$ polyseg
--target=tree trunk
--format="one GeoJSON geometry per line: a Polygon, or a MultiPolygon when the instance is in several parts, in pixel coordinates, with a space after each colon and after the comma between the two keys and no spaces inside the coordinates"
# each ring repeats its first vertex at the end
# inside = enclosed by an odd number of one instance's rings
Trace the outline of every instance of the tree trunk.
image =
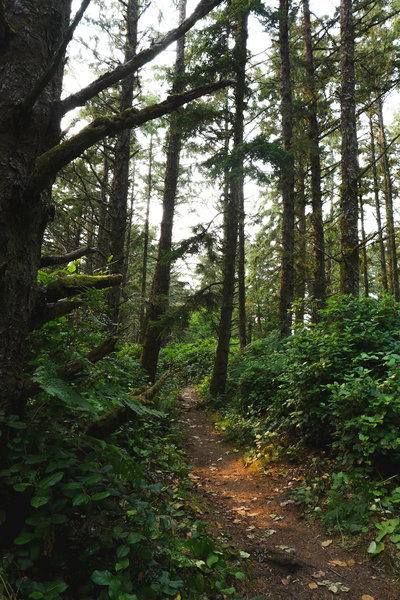
{"type": "Polygon", "coordinates": [[[375,138],[372,118],[370,114],[369,119],[370,132],[371,154],[371,160],[373,171],[373,179],[374,193],[376,217],[378,229],[378,236],[379,252],[381,271],[381,275],[382,287],[384,292],[388,292],[388,283],[386,263],[385,249],[383,237],[380,200],[379,195],[379,190],[377,169],[376,162],[375,138]]]}
{"type": "Polygon", "coordinates": [[[52,59],[68,28],[70,12],[70,0],[55,0],[50,3],[28,0],[14,2],[7,0],[4,7],[4,16],[13,34],[5,41],[0,53],[0,271],[0,304],[2,308],[0,316],[0,410],[20,412],[22,407],[15,404],[20,396],[18,377],[23,365],[25,340],[40,297],[36,281],[37,272],[40,262],[43,232],[54,211],[48,190],[40,195],[26,195],[27,183],[34,168],[37,157],[59,141],[59,122],[53,118],[52,107],[60,98],[62,79],[62,67],[58,68],[52,79],[33,106],[23,113],[21,104],[35,86],[37,79],[52,59]]]}
{"type": "Polygon", "coordinates": [[[104,154],[103,173],[100,186],[100,206],[98,222],[97,245],[97,252],[96,269],[105,269],[107,265],[107,260],[109,256],[108,251],[108,240],[110,232],[110,223],[108,205],[108,199],[109,191],[108,187],[109,173],[109,159],[104,148],[104,154]]]}
{"type": "Polygon", "coordinates": [[[228,173],[229,191],[225,196],[224,225],[224,249],[222,302],[218,335],[218,344],[210,382],[210,393],[214,396],[225,392],[227,374],[235,282],[235,268],[237,244],[239,213],[243,191],[243,163],[238,151],[243,141],[246,57],[247,52],[248,20],[248,7],[234,5],[237,15],[237,30],[235,39],[234,58],[234,65],[236,73],[235,98],[235,113],[233,125],[233,139],[232,162],[230,172],[228,173]]]}
{"type": "Polygon", "coordinates": [[[311,178],[312,219],[313,253],[312,306],[311,321],[316,322],[318,318],[318,308],[323,308],[326,300],[325,249],[321,184],[321,166],[319,142],[319,128],[317,116],[317,97],[315,81],[315,76],[309,0],[302,0],[303,6],[304,53],[306,72],[306,79],[305,86],[308,109],[308,136],[310,144],[309,156],[310,158],[311,178]]]}
{"type": "Polygon", "coordinates": [[[239,323],[239,340],[240,348],[244,349],[247,344],[247,334],[246,327],[247,323],[246,316],[246,297],[245,274],[246,267],[245,244],[245,220],[243,179],[238,183],[239,203],[238,246],[238,301],[239,323]]]}
{"type": "Polygon", "coordinates": [[[294,160],[292,149],[293,126],[291,76],[289,45],[289,0],[279,0],[279,40],[280,62],[280,85],[282,128],[282,145],[286,155],[281,168],[280,183],[282,198],[282,253],[279,311],[279,320],[281,336],[289,335],[291,331],[292,320],[291,307],[294,295],[294,160]]]}
{"type": "MultiPolygon", "coordinates": [[[[162,317],[166,314],[169,303],[169,297],[171,262],[168,256],[171,250],[174,214],[178,181],[181,146],[182,141],[178,121],[178,114],[171,116],[168,138],[166,169],[163,199],[163,209],[157,261],[150,294],[148,312],[146,318],[147,324],[142,353],[140,361],[143,368],[148,374],[151,382],[155,379],[159,353],[163,339],[163,330],[162,317]]],[[[177,42],[177,53],[175,65],[173,93],[177,92],[182,88],[180,78],[184,72],[184,60],[185,38],[183,37],[177,42]]],[[[179,0],[179,17],[181,23],[185,19],[186,9],[186,0],[179,0]]]]}
{"type": "Polygon", "coordinates": [[[358,147],[355,102],[355,84],[354,61],[355,41],[352,0],[341,0],[340,11],[341,35],[341,93],[340,97],[341,107],[341,172],[342,176],[341,189],[341,251],[342,257],[340,273],[340,294],[349,294],[359,296],[359,260],[358,217],[358,188],[357,184],[359,167],[358,162],[358,147]]]}
{"type": "MultiPolygon", "coordinates": [[[[125,240],[127,221],[127,209],[129,189],[129,170],[132,134],[130,129],[126,129],[117,135],[115,150],[113,178],[110,195],[109,211],[111,219],[111,225],[109,253],[112,257],[111,268],[111,273],[124,273],[126,257],[125,252],[125,240]]],[[[125,63],[130,60],[136,55],[137,41],[137,30],[139,14],[138,0],[128,0],[126,18],[125,63]]],[[[132,73],[121,82],[120,112],[132,107],[134,84],[134,76],[132,73]]],[[[118,329],[120,317],[121,287],[118,287],[109,292],[109,301],[111,312],[111,318],[114,330],[118,329]]]]}
{"type": "Polygon", "coordinates": [[[364,206],[362,194],[360,192],[359,197],[360,212],[361,224],[361,228],[362,250],[362,268],[364,289],[364,293],[367,298],[369,295],[369,290],[368,267],[367,257],[366,238],[365,228],[364,211],[364,206]]]}
{"type": "Polygon", "coordinates": [[[383,154],[382,161],[384,180],[385,201],[386,213],[387,247],[388,251],[389,281],[389,289],[391,293],[396,301],[400,301],[399,278],[398,274],[397,253],[393,209],[393,196],[392,181],[389,162],[386,149],[387,145],[386,135],[383,117],[383,109],[381,97],[378,97],[378,117],[380,133],[380,140],[383,154]]]}
{"type": "Polygon", "coordinates": [[[306,292],[307,267],[306,262],[306,206],[305,183],[305,173],[304,162],[300,154],[298,162],[298,170],[297,183],[295,197],[295,213],[297,228],[295,258],[294,297],[296,304],[294,317],[296,325],[304,323],[305,305],[304,301],[306,292]]]}
{"type": "Polygon", "coordinates": [[[145,332],[145,310],[147,290],[147,268],[148,258],[149,236],[149,226],[150,206],[153,184],[153,133],[150,137],[148,170],[147,179],[146,204],[146,212],[144,228],[143,250],[142,265],[142,271],[141,292],[139,314],[139,322],[138,343],[143,344],[145,332]]]}

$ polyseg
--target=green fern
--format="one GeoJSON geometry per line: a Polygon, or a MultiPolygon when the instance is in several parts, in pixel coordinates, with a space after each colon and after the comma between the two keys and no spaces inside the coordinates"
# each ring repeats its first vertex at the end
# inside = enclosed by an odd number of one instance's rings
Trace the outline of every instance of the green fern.
{"type": "Polygon", "coordinates": [[[34,381],[39,383],[43,390],[50,396],[58,399],[68,406],[74,408],[83,409],[86,411],[93,411],[91,405],[85,400],[81,396],[76,390],[58,376],[56,365],[50,361],[46,361],[36,369],[33,378],[34,381]]]}

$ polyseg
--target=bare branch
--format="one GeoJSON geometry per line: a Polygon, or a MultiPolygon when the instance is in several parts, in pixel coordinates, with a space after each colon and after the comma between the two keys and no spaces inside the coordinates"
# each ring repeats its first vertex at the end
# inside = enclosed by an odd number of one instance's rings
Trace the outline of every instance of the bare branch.
{"type": "Polygon", "coordinates": [[[71,138],[51,148],[39,157],[27,188],[26,196],[36,199],[42,190],[51,184],[57,172],[95,143],[108,136],[113,135],[125,129],[136,127],[167,114],[173,112],[183,105],[202,96],[218,90],[231,84],[231,81],[222,81],[214,83],[207,84],[180,94],[171,95],[164,101],[144,108],[140,110],[133,108],[128,109],[114,116],[98,118],[71,138]]]}
{"type": "Polygon", "coordinates": [[[63,255],[46,255],[41,257],[40,265],[41,269],[43,267],[65,264],[78,259],[82,257],[96,252],[96,248],[91,247],[88,245],[63,255]]]}
{"type": "Polygon", "coordinates": [[[357,178],[358,181],[386,154],[389,149],[397,140],[400,136],[400,134],[397,134],[390,142],[375,159],[363,168],[361,169],[357,178]]]}
{"type": "Polygon", "coordinates": [[[95,96],[105,89],[115,84],[122,79],[131,74],[138,71],[142,66],[148,63],[171,44],[184,35],[187,31],[191,29],[197,21],[207,15],[212,9],[221,4],[223,0],[201,0],[194,12],[177,27],[167,33],[159,40],[154,43],[147,49],[141,52],[129,61],[117,67],[113,70],[103,75],[83,89],[60,102],[57,108],[60,112],[61,116],[76,107],[84,105],[87,101],[95,96]]]}
{"type": "Polygon", "coordinates": [[[66,33],[64,38],[57,49],[51,62],[47,69],[39,78],[34,87],[24,100],[21,107],[23,114],[31,110],[37,100],[47,85],[51,80],[55,74],[61,63],[65,54],[66,49],[73,36],[75,30],[82,18],[91,0],[82,0],[82,3],[66,33]]]}

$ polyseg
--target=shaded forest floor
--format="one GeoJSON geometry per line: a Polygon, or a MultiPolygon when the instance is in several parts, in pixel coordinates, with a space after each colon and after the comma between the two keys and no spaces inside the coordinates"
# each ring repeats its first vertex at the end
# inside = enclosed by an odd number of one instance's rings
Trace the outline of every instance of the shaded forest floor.
{"type": "Polygon", "coordinates": [[[317,523],[307,523],[300,510],[290,498],[290,491],[302,478],[302,467],[279,461],[272,463],[267,475],[257,474],[245,465],[239,453],[221,439],[205,414],[196,409],[197,394],[191,387],[182,390],[180,423],[184,433],[184,446],[193,469],[190,475],[204,509],[203,519],[210,524],[212,529],[227,537],[235,548],[248,553],[246,589],[240,591],[249,598],[259,595],[272,600],[330,600],[337,598],[352,600],[400,600],[400,586],[390,579],[366,554],[365,549],[358,546],[344,548],[341,537],[333,535],[317,523]]]}

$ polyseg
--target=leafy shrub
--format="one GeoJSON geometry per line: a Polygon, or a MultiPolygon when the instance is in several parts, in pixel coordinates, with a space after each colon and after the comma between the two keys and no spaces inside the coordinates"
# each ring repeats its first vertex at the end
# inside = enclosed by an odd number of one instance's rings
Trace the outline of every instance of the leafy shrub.
{"type": "Polygon", "coordinates": [[[256,423],[263,419],[265,429],[290,433],[308,444],[332,450],[346,463],[372,465],[376,468],[383,468],[384,462],[394,465],[400,458],[400,437],[398,433],[400,422],[400,307],[391,297],[375,298],[352,298],[344,296],[330,299],[327,308],[320,313],[321,322],[298,330],[282,344],[275,335],[251,344],[246,351],[231,361],[229,375],[230,402],[229,409],[256,423]]]}
{"type": "Polygon", "coordinates": [[[159,367],[161,371],[170,370],[178,380],[187,383],[196,383],[200,381],[212,371],[216,348],[216,341],[213,339],[205,339],[195,343],[185,344],[173,344],[168,346],[161,351],[160,356],[159,367]]]}

